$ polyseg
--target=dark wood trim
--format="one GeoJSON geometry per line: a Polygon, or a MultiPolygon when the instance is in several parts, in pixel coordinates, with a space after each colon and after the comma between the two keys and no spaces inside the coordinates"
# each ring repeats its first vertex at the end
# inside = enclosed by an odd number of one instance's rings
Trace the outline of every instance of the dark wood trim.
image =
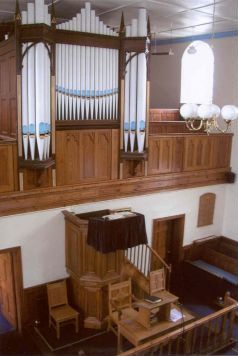
{"type": "Polygon", "coordinates": [[[55,208],[92,202],[134,196],[150,194],[168,190],[182,189],[227,183],[227,179],[226,175],[228,170],[226,169],[216,169],[168,174],[163,174],[158,176],[107,181],[99,183],[77,185],[52,188],[47,188],[26,192],[6,193],[0,194],[0,216],[5,216],[9,215],[55,208]]]}
{"type": "Polygon", "coordinates": [[[21,247],[17,246],[18,247],[9,248],[0,250],[0,254],[9,253],[11,253],[12,257],[13,265],[13,280],[15,291],[15,301],[16,305],[17,321],[17,329],[20,333],[22,331],[23,319],[22,321],[23,301],[23,279],[22,266],[21,247]]]}
{"type": "Polygon", "coordinates": [[[20,42],[25,43],[30,43],[46,41],[45,42],[53,43],[54,41],[52,28],[45,24],[32,24],[30,25],[23,25],[19,26],[19,30],[20,34],[19,35],[20,42]]]}
{"type": "Polygon", "coordinates": [[[147,51],[146,50],[146,43],[147,37],[124,37],[123,40],[123,50],[126,52],[135,52],[139,53],[147,51]]]}
{"type": "Polygon", "coordinates": [[[61,120],[56,120],[56,130],[59,131],[65,130],[90,129],[116,129],[120,128],[120,124],[119,120],[77,120],[79,121],[73,120],[65,120],[59,121],[61,120]]]}
{"type": "Polygon", "coordinates": [[[120,159],[121,161],[125,160],[129,160],[138,161],[147,160],[148,158],[148,152],[141,152],[143,153],[135,152],[125,152],[122,150],[121,149],[120,155],[120,159]]]}
{"type": "Polygon", "coordinates": [[[20,25],[20,41],[24,43],[42,42],[43,41],[50,43],[58,43],[78,45],[94,47],[118,49],[120,49],[120,42],[119,37],[107,35],[98,34],[83,32],[54,29],[46,24],[33,24],[31,25],[20,25]]]}
{"type": "Polygon", "coordinates": [[[55,166],[55,160],[51,158],[48,158],[50,159],[39,161],[41,160],[25,160],[20,158],[19,161],[19,168],[24,169],[22,168],[35,169],[47,169],[51,167],[55,166]]]}
{"type": "Polygon", "coordinates": [[[55,44],[56,43],[71,44],[85,46],[97,47],[104,48],[119,49],[120,47],[120,41],[119,37],[107,35],[97,34],[84,32],[80,32],[64,30],[55,30],[54,35],[55,44]]]}

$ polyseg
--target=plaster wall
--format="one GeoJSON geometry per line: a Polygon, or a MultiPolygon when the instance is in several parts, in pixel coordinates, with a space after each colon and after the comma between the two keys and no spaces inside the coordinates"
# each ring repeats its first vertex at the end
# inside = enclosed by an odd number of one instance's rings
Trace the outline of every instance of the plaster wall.
{"type": "MultiPolygon", "coordinates": [[[[61,208],[0,218],[0,249],[5,249],[10,247],[21,246],[22,252],[23,275],[24,285],[25,288],[63,278],[67,276],[65,268],[64,224],[64,215],[60,212],[66,208],[61,208]]],[[[159,193],[148,195],[80,205],[67,208],[72,211],[79,213],[109,208],[131,207],[135,211],[145,214],[147,232],[149,241],[151,241],[152,227],[152,220],[157,218],[185,214],[184,244],[188,244],[196,239],[212,235],[220,235],[222,231],[222,224],[225,195],[225,185],[214,186],[159,193]],[[196,228],[197,222],[199,196],[208,192],[212,192],[216,194],[216,204],[215,209],[214,224],[206,227],[196,228]]]]}
{"type": "MultiPolygon", "coordinates": [[[[190,42],[186,42],[182,43],[169,45],[162,45],[157,47],[157,52],[168,52],[171,47],[175,55],[171,56],[152,56],[151,71],[151,108],[179,108],[180,104],[181,67],[182,55],[190,42]]],[[[214,83],[213,102],[220,106],[227,104],[234,104],[237,99],[238,92],[237,75],[236,67],[238,62],[238,37],[229,37],[227,38],[217,39],[212,43],[214,54],[214,83]]],[[[206,40],[207,43],[211,45],[211,42],[206,40]]]]}

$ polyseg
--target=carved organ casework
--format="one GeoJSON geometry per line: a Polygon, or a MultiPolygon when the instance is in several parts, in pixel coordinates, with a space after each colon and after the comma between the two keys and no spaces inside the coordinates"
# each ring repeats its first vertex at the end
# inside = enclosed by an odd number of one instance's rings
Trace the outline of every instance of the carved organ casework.
{"type": "Polygon", "coordinates": [[[26,11],[19,12],[19,7],[16,16],[16,24],[15,35],[17,40],[18,53],[17,68],[18,112],[18,152],[20,160],[20,167],[37,168],[47,168],[54,165],[54,158],[55,152],[54,141],[54,108],[53,103],[54,89],[54,44],[52,40],[43,35],[47,28],[49,28],[53,23],[51,16],[48,11],[48,6],[44,4],[44,0],[36,0],[35,3],[28,3],[26,11]],[[34,35],[38,28],[39,36],[34,35]]]}
{"type": "MultiPolygon", "coordinates": [[[[147,19],[146,9],[140,8],[138,15],[138,19],[133,19],[131,25],[124,27],[124,22],[121,23],[121,30],[125,39],[123,48],[125,60],[122,66],[122,75],[121,86],[122,90],[121,101],[121,117],[123,132],[121,130],[121,159],[120,176],[123,177],[123,161],[133,161],[134,165],[134,170],[141,160],[147,160],[148,140],[148,131],[149,89],[150,85],[149,78],[149,58],[150,36],[150,25],[147,19]]],[[[146,165],[145,174],[147,174],[147,163],[146,165]]]]}
{"type": "MultiPolygon", "coordinates": [[[[132,19],[132,25],[125,28],[123,13],[119,33],[107,26],[96,15],[89,2],[85,2],[85,7],[69,21],[57,23],[55,14],[54,3],[45,5],[45,0],[36,0],[27,4],[22,12],[16,0],[15,22],[1,27],[3,33],[9,35],[9,45],[15,53],[15,62],[17,73],[17,84],[15,96],[17,100],[17,108],[15,116],[11,114],[11,120],[15,120],[19,162],[18,167],[20,190],[33,189],[35,177],[47,173],[47,184],[40,183],[36,187],[77,183],[90,179],[112,179],[119,178],[119,153],[121,152],[120,178],[123,178],[123,161],[138,161],[147,159],[148,137],[148,83],[149,39],[146,9],[139,9],[138,19],[132,19]],[[80,166],[72,179],[62,178],[62,157],[61,146],[66,142],[65,151],[69,157],[65,157],[63,172],[68,172],[72,154],[80,166]],[[86,159],[83,152],[84,146],[83,140],[93,140],[95,147],[92,151],[93,159],[86,159]],[[110,157],[100,157],[99,166],[106,169],[97,168],[98,156],[106,150],[110,157]],[[68,152],[70,144],[75,137],[75,152],[68,152]],[[103,147],[102,139],[107,141],[108,148],[103,147]],[[38,174],[29,174],[31,170],[38,170],[38,174]],[[80,129],[84,129],[85,134],[78,135],[80,129]],[[95,166],[89,166],[88,161],[95,162],[95,166]],[[98,128],[102,134],[98,136],[98,128]]],[[[3,41],[0,46],[5,49],[3,41]]]]}

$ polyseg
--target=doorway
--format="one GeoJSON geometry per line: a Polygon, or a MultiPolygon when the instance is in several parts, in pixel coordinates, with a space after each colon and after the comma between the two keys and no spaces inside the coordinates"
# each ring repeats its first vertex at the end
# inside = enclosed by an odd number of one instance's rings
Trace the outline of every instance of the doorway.
{"type": "Polygon", "coordinates": [[[4,250],[0,250],[0,334],[8,332],[12,330],[16,330],[21,331],[21,297],[23,288],[22,271],[21,255],[21,251],[20,247],[17,247],[4,250]]]}
{"type": "MultiPolygon", "coordinates": [[[[182,259],[182,250],[184,233],[184,229],[185,215],[179,215],[162,218],[153,220],[152,246],[152,247],[160,256],[167,264],[171,266],[171,288],[174,289],[175,287],[175,281],[178,280],[179,274],[179,266],[182,259]]],[[[156,261],[152,261],[152,265],[155,270],[162,267],[155,265],[156,261]]]]}

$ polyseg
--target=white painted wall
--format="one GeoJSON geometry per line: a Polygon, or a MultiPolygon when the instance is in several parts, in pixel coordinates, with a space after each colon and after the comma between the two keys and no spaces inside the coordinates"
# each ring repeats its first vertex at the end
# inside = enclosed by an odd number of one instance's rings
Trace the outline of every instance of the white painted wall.
{"type": "MultiPolygon", "coordinates": [[[[180,104],[181,67],[182,55],[190,42],[185,42],[185,43],[157,46],[157,52],[164,52],[168,51],[171,46],[175,55],[172,56],[152,56],[151,69],[151,108],[179,108],[180,104]]],[[[229,37],[227,38],[217,39],[213,41],[214,61],[214,89],[213,102],[220,106],[227,104],[234,104],[237,100],[238,91],[237,84],[237,69],[236,69],[238,61],[238,37],[229,37]]],[[[206,42],[211,45],[211,41],[204,41],[206,42]]]]}
{"type": "MultiPolygon", "coordinates": [[[[0,249],[17,246],[21,246],[22,250],[23,275],[24,285],[25,288],[63,278],[67,276],[65,268],[64,225],[64,217],[61,212],[65,208],[38,212],[0,218],[0,249]]],[[[80,205],[67,208],[78,213],[110,208],[130,207],[135,211],[145,214],[147,232],[149,241],[151,240],[152,228],[152,220],[157,218],[182,214],[186,214],[185,223],[184,240],[184,244],[187,244],[198,238],[214,235],[220,235],[222,231],[222,224],[225,195],[225,185],[219,185],[206,187],[160,193],[143,196],[80,205]],[[197,222],[199,196],[207,192],[211,192],[215,193],[217,197],[215,211],[214,224],[207,227],[196,228],[197,222]]]]}
{"type": "MultiPolygon", "coordinates": [[[[232,170],[236,175],[236,180],[234,184],[230,184],[226,186],[225,203],[224,211],[223,226],[223,235],[238,241],[238,121],[233,124],[233,130],[234,134],[232,147],[232,151],[231,162],[232,170]]],[[[237,93],[238,96],[238,90],[237,93]]]]}
{"type": "MultiPolygon", "coordinates": [[[[152,80],[151,85],[151,108],[179,108],[180,96],[181,66],[181,61],[183,53],[189,43],[181,43],[171,45],[174,52],[174,56],[152,56],[151,75],[152,80]]],[[[213,102],[221,107],[227,104],[233,104],[238,106],[238,72],[237,68],[238,60],[238,37],[232,37],[214,40],[213,46],[215,63],[214,64],[214,91],[213,102]]],[[[224,208],[223,225],[222,233],[225,236],[238,240],[238,176],[236,183],[227,185],[226,190],[226,195],[224,208]]],[[[232,148],[231,164],[232,170],[238,175],[238,121],[232,124],[232,130],[234,134],[232,148]]],[[[156,47],[159,52],[169,51],[170,45],[156,47]]]]}

